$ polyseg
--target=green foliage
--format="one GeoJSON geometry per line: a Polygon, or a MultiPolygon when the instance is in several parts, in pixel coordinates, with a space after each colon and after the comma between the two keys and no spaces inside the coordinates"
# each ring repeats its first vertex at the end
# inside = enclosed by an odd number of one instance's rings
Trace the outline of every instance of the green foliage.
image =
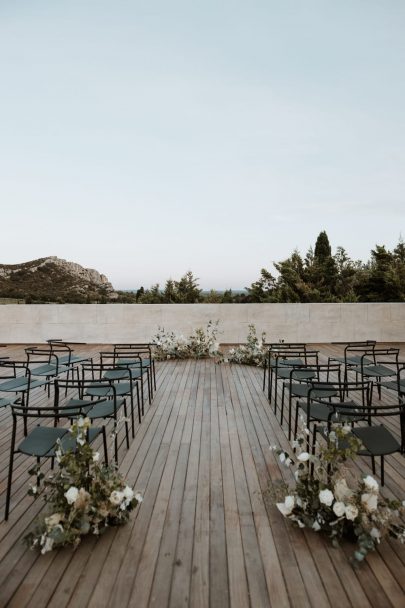
{"type": "Polygon", "coordinates": [[[377,481],[370,475],[358,479],[350,486],[347,463],[356,457],[363,444],[351,433],[351,426],[335,425],[326,438],[326,442],[322,447],[318,445],[318,456],[306,452],[309,429],[304,428],[302,434],[293,443],[293,447],[299,452],[293,457],[275,446],[271,449],[278,454],[281,463],[288,467],[297,464],[295,473],[296,485],[290,489],[284,483],[278,487],[273,485],[268,489],[268,494],[281,513],[301,528],[307,528],[326,534],[336,546],[341,539],[348,538],[358,543],[353,555],[353,563],[357,564],[385,538],[389,536],[405,542],[404,504],[398,501],[385,499],[380,493],[377,481]]]}
{"type": "Polygon", "coordinates": [[[246,344],[239,345],[237,348],[231,348],[224,360],[225,362],[259,366],[264,367],[267,354],[267,349],[265,341],[266,335],[263,331],[259,340],[255,326],[250,323],[246,344]]]}
{"type": "MultiPolygon", "coordinates": [[[[32,530],[26,535],[25,540],[30,548],[37,548],[43,554],[55,548],[69,544],[77,547],[83,537],[88,534],[101,535],[109,526],[125,524],[129,517],[129,513],[142,501],[142,496],[136,493],[127,485],[115,466],[108,466],[99,463],[99,454],[93,450],[87,441],[87,432],[90,426],[90,420],[81,418],[70,429],[76,441],[76,451],[63,452],[60,446],[56,451],[56,458],[59,464],[59,470],[45,479],[42,495],[48,507],[47,512],[37,519],[32,530]]],[[[40,494],[37,486],[31,486],[28,493],[37,498],[40,494]]],[[[45,476],[35,468],[29,472],[41,479],[45,476]]]]}
{"type": "Polygon", "coordinates": [[[370,302],[382,302],[405,301],[405,246],[401,239],[392,253],[383,246],[377,245],[371,252],[371,260],[366,263],[351,260],[343,247],[338,247],[333,255],[326,231],[322,231],[317,238],[314,250],[310,247],[304,259],[296,249],[290,257],[282,261],[273,264],[279,275],[275,279],[268,270],[262,268],[260,278],[248,288],[248,302],[355,302],[359,301],[370,302]]]}

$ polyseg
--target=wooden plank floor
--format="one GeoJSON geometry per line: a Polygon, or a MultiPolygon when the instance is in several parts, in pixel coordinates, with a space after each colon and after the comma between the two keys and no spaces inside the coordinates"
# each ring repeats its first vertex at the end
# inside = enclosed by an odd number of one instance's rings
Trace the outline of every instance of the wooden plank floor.
{"type": "MultiPolygon", "coordinates": [[[[347,559],[354,547],[347,544],[337,550],[313,532],[294,528],[262,495],[270,480],[282,479],[292,483],[291,473],[281,465],[269,446],[277,444],[289,451],[285,428],[281,427],[262,390],[262,370],[243,366],[218,365],[211,361],[168,362],[158,364],[157,391],[152,404],[146,406],[145,415],[128,450],[122,440],[120,448],[120,469],[132,486],[144,494],[144,501],[125,526],[111,529],[99,539],[86,538],[75,552],[67,548],[41,556],[26,549],[21,540],[42,507],[41,503],[27,496],[29,459],[18,456],[14,474],[12,507],[9,522],[3,521],[11,422],[8,408],[0,411],[0,606],[27,607],[171,607],[253,608],[314,607],[356,608],[405,606],[405,547],[394,541],[385,542],[358,570],[353,570],[347,559]]],[[[397,454],[386,458],[386,495],[405,498],[405,471],[403,457],[397,454]]],[[[2,349],[1,354],[16,357],[23,353],[22,345],[2,349]]],[[[33,395],[33,403],[48,403],[45,393],[39,388],[33,395]]],[[[318,345],[324,357],[338,352],[338,347],[318,345]]],[[[370,472],[368,460],[360,458],[356,467],[363,472],[370,472]]],[[[79,347],[96,356],[105,345],[79,347]]]]}

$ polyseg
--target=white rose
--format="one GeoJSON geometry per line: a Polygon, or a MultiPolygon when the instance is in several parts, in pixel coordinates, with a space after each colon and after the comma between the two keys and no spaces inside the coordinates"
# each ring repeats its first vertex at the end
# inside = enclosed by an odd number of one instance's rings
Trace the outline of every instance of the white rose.
{"type": "Polygon", "coordinates": [[[305,462],[309,460],[310,456],[308,452],[303,452],[296,458],[301,462],[305,462]]]}
{"type": "Polygon", "coordinates": [[[358,510],[356,506],[352,505],[348,505],[345,509],[345,513],[346,519],[351,520],[349,521],[354,521],[358,515],[358,510]]]}
{"type": "Polygon", "coordinates": [[[294,507],[295,501],[294,497],[292,496],[286,496],[285,499],[284,503],[277,503],[276,505],[280,512],[286,517],[291,514],[292,511],[294,507]]]}
{"type": "Polygon", "coordinates": [[[143,498],[142,493],[141,495],[138,491],[138,493],[136,493],[134,497],[138,503],[142,503],[143,502],[143,498]]]}
{"type": "Polygon", "coordinates": [[[124,496],[123,492],[117,491],[113,491],[110,496],[109,499],[111,503],[112,504],[116,506],[121,504],[124,498],[124,496]]]}
{"type": "Polygon", "coordinates": [[[64,493],[64,495],[69,505],[70,504],[74,504],[79,494],[79,489],[73,486],[71,487],[70,487],[68,491],[64,493]]]}
{"type": "Polygon", "coordinates": [[[370,536],[376,540],[379,541],[381,536],[380,533],[380,532],[377,528],[373,527],[370,531],[370,536]]]}
{"type": "Polygon", "coordinates": [[[367,493],[363,493],[361,497],[361,502],[365,505],[367,510],[371,512],[376,510],[378,505],[378,498],[376,494],[367,493]]]}
{"type": "Polygon", "coordinates": [[[334,496],[332,492],[328,489],[324,489],[319,492],[319,499],[321,503],[326,505],[327,506],[331,506],[334,500],[334,496]]]}
{"type": "Polygon", "coordinates": [[[321,527],[318,521],[316,520],[315,520],[312,526],[312,528],[314,531],[318,531],[322,528],[321,527]]]}
{"type": "Polygon", "coordinates": [[[100,453],[98,452],[94,452],[93,455],[92,459],[94,463],[95,463],[99,462],[100,458],[100,453]]]}
{"type": "Polygon", "coordinates": [[[286,456],[284,452],[281,452],[279,456],[279,459],[281,463],[285,463],[284,462],[286,458],[286,456]]]}
{"type": "Polygon", "coordinates": [[[377,481],[370,475],[369,475],[364,478],[363,482],[367,489],[371,491],[378,491],[379,489],[379,485],[377,481]]]}
{"type": "Polygon", "coordinates": [[[123,491],[124,498],[130,501],[131,500],[133,499],[134,495],[133,489],[131,487],[127,486],[126,485],[123,491]]]}
{"type": "Polygon", "coordinates": [[[333,510],[336,516],[338,517],[342,517],[345,513],[346,507],[345,509],[345,505],[343,502],[337,501],[339,502],[335,502],[333,506],[333,510]]]}

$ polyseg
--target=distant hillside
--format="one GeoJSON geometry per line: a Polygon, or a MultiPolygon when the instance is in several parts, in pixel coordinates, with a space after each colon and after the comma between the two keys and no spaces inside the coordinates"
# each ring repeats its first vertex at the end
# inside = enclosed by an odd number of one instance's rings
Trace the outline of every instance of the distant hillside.
{"type": "Polygon", "coordinates": [[[26,303],[37,302],[80,303],[115,301],[117,295],[108,279],[96,270],[84,268],[78,264],[51,256],[20,264],[10,265],[0,264],[0,298],[24,299],[26,303]]]}

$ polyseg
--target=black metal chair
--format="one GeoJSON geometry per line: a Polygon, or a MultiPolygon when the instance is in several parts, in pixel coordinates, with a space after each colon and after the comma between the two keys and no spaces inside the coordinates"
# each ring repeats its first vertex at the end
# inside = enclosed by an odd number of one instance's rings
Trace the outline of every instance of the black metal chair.
{"type": "Polygon", "coordinates": [[[344,366],[344,376],[343,378],[344,382],[348,382],[348,375],[350,371],[360,365],[362,360],[367,364],[372,364],[374,361],[373,352],[376,347],[376,340],[366,340],[363,341],[335,342],[331,344],[341,345],[345,345],[343,356],[332,356],[328,358],[328,362],[336,363],[342,363],[344,366]],[[367,357],[363,359],[363,358],[366,353],[367,357]]]}
{"type": "MultiPolygon", "coordinates": [[[[318,350],[303,350],[305,351],[293,350],[281,351],[275,352],[269,362],[270,375],[268,389],[269,389],[268,396],[269,401],[272,402],[272,394],[274,385],[274,398],[273,402],[275,414],[277,411],[278,399],[277,380],[288,380],[292,368],[299,368],[305,366],[318,365],[318,350]]],[[[316,376],[313,372],[308,372],[308,381],[316,376]]]]}
{"type": "Polygon", "coordinates": [[[50,381],[59,376],[65,374],[69,375],[72,367],[66,364],[60,363],[59,359],[55,352],[49,347],[29,347],[25,349],[27,357],[27,364],[30,370],[32,376],[45,377],[45,379],[49,381],[47,386],[48,390],[48,397],[50,394],[50,381]]]}
{"type": "Polygon", "coordinates": [[[127,357],[131,362],[131,357],[135,354],[141,357],[143,369],[149,370],[151,390],[151,394],[153,399],[153,390],[156,390],[156,376],[155,361],[153,356],[152,345],[148,343],[124,343],[114,345],[114,352],[122,358],[127,357]]]}
{"type": "MultiPolygon", "coordinates": [[[[9,519],[12,479],[15,455],[19,453],[35,457],[38,466],[43,458],[54,458],[56,449],[59,442],[63,451],[76,450],[76,443],[68,428],[55,426],[61,418],[76,419],[87,414],[82,407],[76,406],[59,408],[55,407],[24,407],[20,405],[11,404],[13,422],[9,464],[6,498],[5,515],[5,520],[9,519]],[[28,420],[35,419],[39,422],[23,439],[16,447],[18,420],[22,418],[26,429],[28,420]],[[46,425],[53,421],[53,426],[46,425]]],[[[88,440],[91,444],[101,433],[103,438],[104,454],[106,463],[108,463],[108,457],[105,431],[104,427],[91,427],[88,432],[88,440]]]]}
{"type": "Polygon", "coordinates": [[[337,397],[343,400],[342,390],[341,365],[328,362],[325,364],[297,366],[289,369],[289,377],[283,383],[282,391],[280,424],[283,424],[284,410],[285,392],[288,391],[288,438],[291,439],[292,419],[292,408],[293,398],[303,399],[308,397],[309,391],[312,391],[312,397],[325,400],[337,397]],[[317,383],[315,391],[313,387],[314,382],[317,383]]]}
{"type": "Polygon", "coordinates": [[[126,444],[129,449],[129,436],[128,421],[126,399],[118,397],[115,385],[106,381],[99,381],[90,379],[68,380],[63,381],[55,379],[55,411],[61,411],[66,408],[78,407],[92,422],[96,420],[112,420],[114,424],[114,455],[116,463],[118,464],[118,431],[117,426],[118,420],[118,414],[123,408],[125,418],[126,444]],[[62,388],[68,393],[67,402],[64,403],[61,396],[62,388]],[[74,396],[70,397],[72,391],[73,389],[74,396]]]}
{"type": "Polygon", "coordinates": [[[399,356],[399,348],[385,348],[383,349],[374,349],[372,352],[373,360],[370,364],[368,357],[368,353],[364,353],[361,358],[360,365],[353,368],[353,370],[357,375],[359,374],[363,380],[371,379],[377,388],[379,399],[381,399],[381,385],[382,379],[397,377],[400,369],[399,356]]]}
{"type": "MultiPolygon", "coordinates": [[[[371,415],[371,392],[372,384],[369,380],[360,382],[343,382],[338,387],[336,382],[327,383],[323,382],[313,382],[305,400],[297,400],[296,405],[295,416],[294,439],[296,439],[298,430],[299,411],[301,410],[307,429],[310,430],[312,424],[312,450],[314,454],[317,432],[323,432],[323,428],[334,422],[339,422],[351,424],[371,415]],[[329,387],[332,390],[337,390],[337,398],[333,399],[328,394],[324,399],[316,395],[322,392],[327,392],[329,387]]],[[[309,436],[307,442],[307,448],[309,452],[309,436]]]]}
{"type": "Polygon", "coordinates": [[[140,397],[140,386],[142,383],[142,377],[137,374],[137,370],[125,367],[118,367],[112,363],[93,363],[82,365],[82,378],[104,383],[104,387],[94,386],[86,391],[88,395],[99,397],[110,397],[113,392],[107,389],[106,384],[114,385],[117,397],[122,398],[129,397],[131,412],[131,421],[132,437],[135,437],[134,412],[134,390],[136,391],[138,422],[141,423],[141,416],[144,415],[144,405],[140,397]]]}
{"type": "MultiPolygon", "coordinates": [[[[49,380],[45,379],[38,379],[32,378],[32,373],[28,365],[27,361],[0,360],[0,379],[4,379],[0,384],[0,392],[13,393],[16,395],[20,395],[19,399],[22,407],[29,407],[30,394],[33,389],[49,385],[49,380]]],[[[26,418],[24,421],[24,433],[27,434],[26,418]]]]}
{"type": "MultiPolygon", "coordinates": [[[[352,430],[353,435],[360,439],[363,445],[358,454],[362,456],[366,456],[371,458],[373,474],[376,474],[375,458],[380,456],[380,479],[382,487],[385,482],[384,457],[397,452],[401,454],[405,454],[405,404],[402,400],[399,404],[389,405],[373,405],[371,409],[367,407],[363,410],[359,407],[356,413],[350,412],[350,416],[353,422],[359,422],[367,419],[367,425],[363,426],[354,426],[352,430]],[[398,436],[396,436],[383,424],[374,424],[375,419],[382,420],[380,418],[389,419],[392,423],[396,417],[399,421],[398,436]]],[[[351,408],[345,404],[339,404],[338,421],[340,417],[344,418],[346,415],[346,410],[351,408]]],[[[328,423],[330,428],[331,420],[336,419],[336,413],[332,412],[328,423]]]]}
{"type": "MultiPolygon", "coordinates": [[[[275,343],[266,343],[266,346],[268,349],[264,362],[263,375],[263,391],[265,391],[266,385],[266,379],[269,384],[270,380],[270,377],[272,361],[274,355],[281,351],[285,351],[292,350],[301,352],[306,350],[308,344],[304,343],[298,343],[286,342],[283,341],[275,343]]],[[[270,394],[271,390],[267,392],[270,394]]]]}

